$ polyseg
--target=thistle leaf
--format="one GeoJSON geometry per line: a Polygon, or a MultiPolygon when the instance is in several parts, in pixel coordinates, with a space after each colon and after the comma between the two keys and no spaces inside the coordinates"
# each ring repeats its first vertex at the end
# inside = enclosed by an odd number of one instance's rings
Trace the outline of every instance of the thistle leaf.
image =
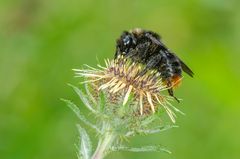
{"type": "Polygon", "coordinates": [[[183,115],[185,115],[185,113],[184,113],[180,110],[171,104],[170,102],[166,101],[167,104],[177,112],[183,115]]]}
{"type": "Polygon", "coordinates": [[[79,136],[78,142],[79,143],[75,144],[75,147],[77,151],[76,152],[77,158],[79,159],[83,159],[83,157],[80,150],[81,145],[81,141],[79,136]]]}
{"type": "Polygon", "coordinates": [[[104,92],[101,91],[99,95],[100,95],[100,97],[98,107],[98,111],[102,113],[104,112],[104,108],[105,108],[107,102],[106,99],[104,92]]]}
{"type": "Polygon", "coordinates": [[[168,130],[172,128],[176,128],[179,126],[173,125],[166,125],[164,126],[160,126],[153,129],[139,130],[138,129],[138,133],[142,133],[146,135],[148,135],[162,132],[168,130]]]}
{"type": "Polygon", "coordinates": [[[161,145],[157,145],[155,146],[151,146],[135,147],[127,147],[125,146],[111,147],[112,152],[113,151],[123,151],[138,152],[165,152],[171,154],[171,152],[162,146],[161,145]]]}
{"type": "Polygon", "coordinates": [[[141,126],[145,126],[150,124],[156,120],[158,118],[160,118],[155,115],[153,115],[148,117],[147,118],[142,120],[141,122],[141,126]]]}
{"type": "Polygon", "coordinates": [[[67,84],[74,89],[74,90],[78,95],[84,104],[92,113],[97,114],[97,113],[92,107],[86,95],[78,88],[70,84],[67,84]]]}
{"type": "Polygon", "coordinates": [[[100,133],[100,131],[97,127],[97,126],[93,124],[86,119],[84,115],[82,115],[80,109],[73,103],[69,100],[64,99],[60,99],[65,102],[70,109],[74,112],[79,119],[87,125],[95,130],[99,133],[100,133]]]}
{"type": "Polygon", "coordinates": [[[95,99],[92,95],[89,89],[89,87],[87,83],[84,84],[86,92],[89,97],[94,104],[96,105],[97,103],[95,99]]]}
{"type": "Polygon", "coordinates": [[[83,128],[79,125],[77,125],[78,130],[80,134],[80,150],[79,152],[81,153],[78,155],[83,157],[83,159],[90,159],[92,154],[92,147],[90,139],[85,129],[83,128]]]}

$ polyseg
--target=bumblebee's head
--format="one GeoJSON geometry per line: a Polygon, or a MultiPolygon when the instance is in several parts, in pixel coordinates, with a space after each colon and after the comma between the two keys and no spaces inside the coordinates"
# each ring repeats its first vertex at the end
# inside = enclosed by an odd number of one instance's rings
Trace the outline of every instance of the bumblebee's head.
{"type": "Polygon", "coordinates": [[[124,56],[128,54],[130,50],[135,48],[136,46],[137,41],[135,37],[132,33],[126,31],[125,30],[117,41],[116,50],[115,58],[116,57],[119,55],[124,55],[124,56]]]}
{"type": "Polygon", "coordinates": [[[124,31],[120,37],[117,41],[115,57],[116,58],[119,56],[117,55],[129,56],[133,56],[129,54],[131,54],[131,50],[135,49],[137,45],[147,42],[151,42],[153,38],[154,39],[159,40],[160,38],[160,36],[158,34],[151,31],[145,30],[138,28],[134,28],[136,29],[133,29],[128,32],[129,31],[124,31]]]}

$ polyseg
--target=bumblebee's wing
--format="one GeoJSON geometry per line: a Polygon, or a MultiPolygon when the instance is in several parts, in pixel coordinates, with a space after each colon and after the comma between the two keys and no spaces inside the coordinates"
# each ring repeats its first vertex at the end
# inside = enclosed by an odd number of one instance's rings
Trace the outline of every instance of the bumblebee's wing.
{"type": "Polygon", "coordinates": [[[193,77],[194,73],[192,71],[183,61],[179,59],[181,64],[182,70],[190,76],[193,77]]]}
{"type": "Polygon", "coordinates": [[[193,77],[194,73],[193,72],[180,58],[175,54],[169,51],[169,54],[172,55],[177,59],[178,59],[178,63],[179,61],[182,69],[182,70],[190,76],[193,77]]]}
{"type": "Polygon", "coordinates": [[[158,39],[159,38],[154,38],[148,34],[146,36],[150,38],[153,42],[159,45],[165,52],[166,53],[173,57],[174,56],[179,60],[183,71],[187,73],[189,76],[193,77],[194,74],[190,68],[179,58],[178,57],[178,56],[173,53],[161,42],[160,38],[158,39]]]}

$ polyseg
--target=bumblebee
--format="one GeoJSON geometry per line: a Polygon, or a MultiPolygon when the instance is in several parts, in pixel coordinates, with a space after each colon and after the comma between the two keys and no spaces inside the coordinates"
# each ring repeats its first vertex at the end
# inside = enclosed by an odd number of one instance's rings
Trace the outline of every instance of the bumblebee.
{"type": "Polygon", "coordinates": [[[131,59],[135,62],[145,65],[145,67],[142,72],[139,73],[139,75],[143,75],[149,70],[157,70],[160,74],[160,76],[167,86],[169,95],[175,98],[179,103],[179,101],[174,95],[173,91],[173,87],[177,86],[180,82],[182,77],[182,73],[183,71],[189,75],[189,76],[193,77],[194,73],[192,71],[179,57],[166,47],[161,40],[160,36],[156,33],[152,31],[145,30],[138,28],[128,31],[124,31],[116,42],[116,46],[115,59],[120,55],[131,59]]]}

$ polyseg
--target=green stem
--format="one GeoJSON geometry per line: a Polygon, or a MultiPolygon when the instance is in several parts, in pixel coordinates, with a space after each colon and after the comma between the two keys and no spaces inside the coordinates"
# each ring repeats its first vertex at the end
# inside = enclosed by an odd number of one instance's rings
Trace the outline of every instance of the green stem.
{"type": "Polygon", "coordinates": [[[112,145],[113,144],[115,139],[116,139],[116,135],[112,132],[106,132],[101,138],[98,143],[97,149],[96,150],[93,156],[92,155],[92,159],[103,159],[106,153],[112,145]]]}

